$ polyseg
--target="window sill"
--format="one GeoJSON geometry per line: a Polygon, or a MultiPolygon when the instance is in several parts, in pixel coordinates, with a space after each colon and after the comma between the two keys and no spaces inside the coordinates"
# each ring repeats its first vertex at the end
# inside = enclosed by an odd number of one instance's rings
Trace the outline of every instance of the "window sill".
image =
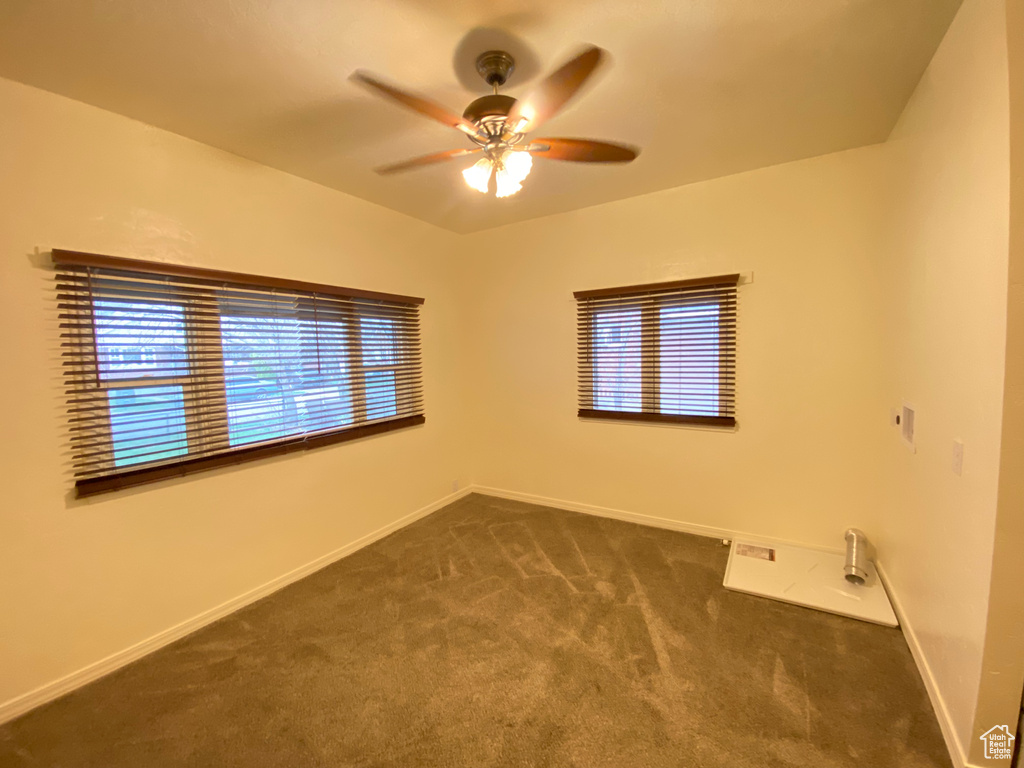
{"type": "Polygon", "coordinates": [[[732,417],[719,417],[688,415],[675,415],[645,412],[600,410],[592,409],[578,409],[578,417],[585,419],[622,421],[676,425],[691,425],[729,429],[736,428],[736,419],[732,417]]]}

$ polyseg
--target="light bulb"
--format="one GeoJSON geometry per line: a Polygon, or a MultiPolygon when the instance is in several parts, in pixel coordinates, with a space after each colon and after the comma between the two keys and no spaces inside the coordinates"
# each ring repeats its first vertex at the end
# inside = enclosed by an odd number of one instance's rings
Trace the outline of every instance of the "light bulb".
{"type": "Polygon", "coordinates": [[[513,195],[522,189],[522,185],[504,168],[500,168],[495,175],[496,181],[496,198],[502,198],[513,195]]]}
{"type": "Polygon", "coordinates": [[[462,173],[468,186],[482,193],[487,193],[489,190],[489,186],[492,169],[492,164],[490,158],[483,158],[472,166],[464,170],[462,173]]]}
{"type": "Polygon", "coordinates": [[[522,182],[530,173],[532,166],[532,157],[530,153],[526,151],[519,151],[507,150],[502,157],[502,164],[509,176],[517,182],[522,182]]]}
{"type": "Polygon", "coordinates": [[[514,126],[511,127],[513,133],[520,133],[525,132],[530,124],[536,116],[536,112],[532,106],[528,104],[523,104],[519,109],[520,117],[514,126]]]}

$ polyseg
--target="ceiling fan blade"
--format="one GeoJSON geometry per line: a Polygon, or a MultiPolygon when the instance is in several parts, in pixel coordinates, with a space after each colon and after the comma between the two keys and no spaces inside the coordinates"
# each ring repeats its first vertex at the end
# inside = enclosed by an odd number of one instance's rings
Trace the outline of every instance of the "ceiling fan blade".
{"type": "Polygon", "coordinates": [[[413,169],[464,156],[482,152],[481,147],[471,149],[456,149],[425,155],[395,164],[374,169],[378,174],[387,175],[413,169]]]}
{"type": "Polygon", "coordinates": [[[471,136],[477,135],[478,129],[476,125],[446,108],[424,97],[407,92],[385,83],[374,76],[361,70],[357,70],[349,77],[354,81],[369,88],[374,92],[383,95],[424,116],[461,131],[471,136]]]}
{"type": "Polygon", "coordinates": [[[548,159],[577,162],[618,163],[632,162],[638,155],[640,150],[626,145],[582,139],[560,138],[542,138],[531,141],[525,149],[535,156],[548,159]]]}
{"type": "Polygon", "coordinates": [[[550,75],[528,96],[516,103],[509,114],[508,123],[516,133],[521,133],[532,130],[558,113],[582,86],[597,68],[605,57],[605,51],[595,46],[590,46],[550,75]]]}

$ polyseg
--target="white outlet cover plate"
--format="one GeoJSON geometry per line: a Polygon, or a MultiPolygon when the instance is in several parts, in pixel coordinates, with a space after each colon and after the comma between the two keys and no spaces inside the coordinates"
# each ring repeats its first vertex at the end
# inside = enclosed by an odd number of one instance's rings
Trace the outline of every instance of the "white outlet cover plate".
{"type": "Polygon", "coordinates": [[[964,446],[962,441],[956,438],[953,443],[952,471],[958,476],[962,475],[963,463],[963,456],[964,446]]]}
{"type": "Polygon", "coordinates": [[[916,408],[914,405],[904,402],[901,407],[900,416],[900,424],[901,438],[904,444],[912,453],[916,453],[916,408]]]}
{"type": "Polygon", "coordinates": [[[899,626],[888,597],[872,563],[867,564],[869,577],[865,585],[859,586],[846,581],[844,572],[845,556],[841,554],[788,545],[765,544],[752,540],[733,540],[723,584],[728,589],[803,606],[891,627],[899,626]],[[771,550],[774,560],[764,559],[764,548],[771,550]]]}

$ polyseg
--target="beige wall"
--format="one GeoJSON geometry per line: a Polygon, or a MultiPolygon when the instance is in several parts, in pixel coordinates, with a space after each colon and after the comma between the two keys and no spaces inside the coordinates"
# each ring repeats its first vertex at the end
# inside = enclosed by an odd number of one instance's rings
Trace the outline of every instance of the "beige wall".
{"type": "Polygon", "coordinates": [[[699,525],[839,548],[845,526],[864,524],[875,502],[876,447],[886,428],[887,411],[877,406],[877,267],[882,213],[881,148],[876,146],[771,168],[506,227],[471,237],[467,273],[473,282],[473,312],[476,440],[473,481],[485,486],[639,513],[699,525]],[[753,282],[740,286],[737,431],[579,420],[576,415],[575,306],[572,291],[732,272],[753,273],[753,282]]]}
{"type": "Polygon", "coordinates": [[[0,381],[4,489],[0,526],[0,703],[90,664],[253,589],[449,494],[463,462],[456,449],[460,432],[458,326],[448,245],[454,235],[333,191],[97,109],[7,81],[0,81],[0,320],[5,374],[0,381]],[[59,247],[272,275],[422,296],[427,422],[422,427],[96,499],[88,504],[69,503],[64,444],[51,273],[34,265],[33,252],[59,247]]]}
{"type": "MultiPolygon", "coordinates": [[[[1010,0],[1007,4],[1007,34],[1009,61],[1011,121],[1010,255],[1007,315],[1006,364],[1002,424],[1002,440],[995,537],[982,674],[973,734],[985,733],[993,722],[1013,725],[1012,714],[1019,705],[1024,684],[1024,0],[1010,0]]],[[[974,738],[970,748],[972,759],[979,765],[984,764],[981,741],[974,738]]]]}
{"type": "Polygon", "coordinates": [[[894,191],[890,236],[890,265],[879,274],[887,336],[883,349],[886,398],[895,407],[905,400],[917,407],[916,454],[908,451],[893,428],[880,448],[883,465],[880,504],[872,524],[889,578],[924,657],[962,755],[968,754],[981,732],[972,729],[981,678],[996,518],[1002,423],[1009,230],[1009,96],[1005,10],[1003,0],[968,0],[962,7],[885,148],[894,191]],[[953,439],[961,439],[965,445],[962,476],[952,472],[953,439]]]}

